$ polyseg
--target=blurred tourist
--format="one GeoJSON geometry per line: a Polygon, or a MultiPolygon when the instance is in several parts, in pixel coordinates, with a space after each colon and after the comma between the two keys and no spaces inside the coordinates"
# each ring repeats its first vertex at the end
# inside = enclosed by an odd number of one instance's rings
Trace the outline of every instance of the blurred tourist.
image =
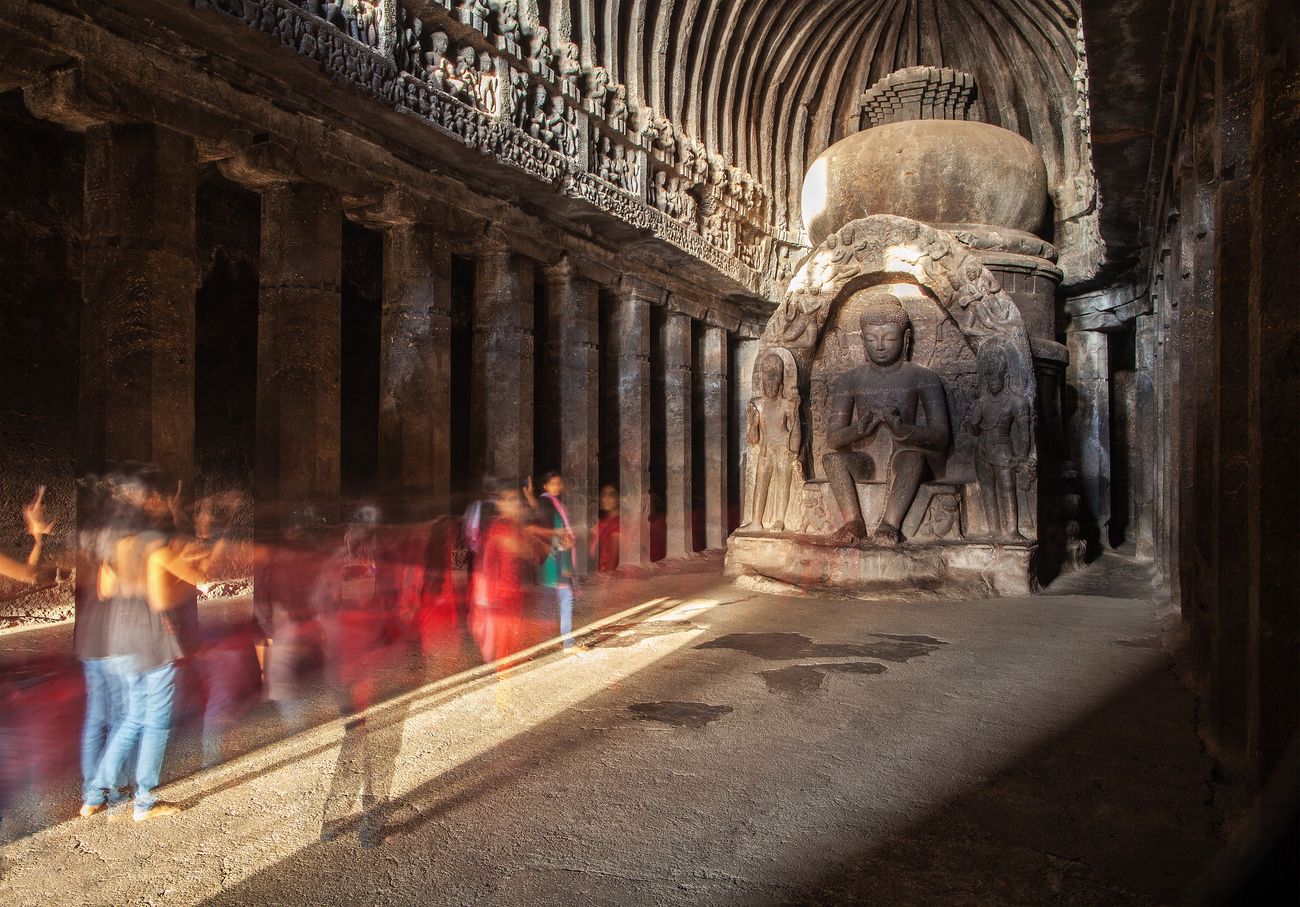
{"type": "Polygon", "coordinates": [[[620,512],[619,489],[613,485],[603,485],[600,491],[599,502],[599,519],[595,530],[592,534],[589,549],[592,562],[596,563],[597,573],[613,572],[619,566],[619,528],[620,512]]]}
{"type": "Polygon", "coordinates": [[[574,646],[572,638],[574,596],[573,583],[573,560],[572,553],[576,537],[566,508],[562,500],[564,481],[559,472],[549,472],[543,479],[543,491],[539,503],[542,527],[550,531],[546,541],[545,557],[539,571],[538,584],[549,591],[558,612],[558,628],[563,641],[563,648],[567,650],[574,646]]]}

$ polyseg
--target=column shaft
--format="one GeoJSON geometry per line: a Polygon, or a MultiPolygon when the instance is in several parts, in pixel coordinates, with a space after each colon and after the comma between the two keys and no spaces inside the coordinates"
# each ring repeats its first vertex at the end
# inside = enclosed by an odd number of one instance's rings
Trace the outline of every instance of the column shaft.
{"type": "Polygon", "coordinates": [[[1109,545],[1107,536],[1111,505],[1110,430],[1110,387],[1108,339],[1105,333],[1082,330],[1068,332],[1067,341],[1070,357],[1067,369],[1067,381],[1078,393],[1078,403],[1071,417],[1072,456],[1078,468],[1082,487],[1083,506],[1080,521],[1091,544],[1109,545]]]}
{"type": "Polygon", "coordinates": [[[662,346],[664,351],[666,514],[666,557],[683,557],[693,552],[692,498],[693,494],[692,457],[692,338],[690,317],[682,313],[669,313],[662,327],[662,346]]]}
{"type": "Polygon", "coordinates": [[[514,481],[531,474],[533,467],[533,267],[531,261],[506,251],[493,251],[478,260],[476,281],[474,359],[475,403],[478,410],[473,421],[474,461],[479,475],[514,481]]]}
{"type": "Polygon", "coordinates": [[[332,508],[340,493],[341,254],[342,236],[341,205],[334,190],[311,183],[291,183],[267,188],[262,195],[261,280],[258,332],[257,483],[259,507],[282,505],[281,515],[298,502],[313,501],[332,508]]]}
{"type": "Polygon", "coordinates": [[[704,468],[704,487],[706,548],[717,549],[725,547],[728,531],[728,449],[727,438],[728,362],[727,333],[724,328],[713,325],[705,325],[702,332],[700,363],[702,389],[705,461],[704,468]]]}
{"type": "Polygon", "coordinates": [[[548,398],[557,402],[559,412],[554,416],[560,420],[561,470],[566,483],[565,500],[578,539],[574,552],[574,570],[581,575],[591,570],[588,560],[589,531],[596,525],[598,514],[599,387],[598,312],[598,289],[593,282],[575,275],[571,267],[561,266],[547,271],[551,347],[553,351],[548,378],[554,385],[548,398]]]}
{"type": "Polygon", "coordinates": [[[450,486],[450,256],[435,244],[435,230],[427,225],[394,225],[385,230],[382,345],[380,372],[380,478],[386,493],[410,495],[440,514],[448,511],[450,486]]]}
{"type": "Polygon", "coordinates": [[[193,144],[188,138],[154,126],[97,126],[86,132],[82,342],[82,421],[84,469],[99,470],[106,460],[130,459],[155,463],[190,488],[194,467],[195,295],[197,282],[195,223],[197,161],[193,144]]]}
{"type": "Polygon", "coordinates": [[[618,422],[619,478],[621,503],[620,522],[620,566],[642,566],[650,562],[650,407],[650,303],[636,292],[625,289],[619,293],[611,323],[612,342],[615,347],[618,394],[618,422]]]}

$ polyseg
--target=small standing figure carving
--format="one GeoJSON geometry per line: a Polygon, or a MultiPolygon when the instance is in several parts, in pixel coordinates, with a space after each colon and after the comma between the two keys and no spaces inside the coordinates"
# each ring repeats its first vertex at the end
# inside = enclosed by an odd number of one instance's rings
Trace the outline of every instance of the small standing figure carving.
{"type": "Polygon", "coordinates": [[[580,59],[580,49],[576,43],[568,41],[561,46],[558,53],[557,65],[563,93],[574,97],[578,97],[577,82],[582,73],[582,65],[580,59]]]}
{"type": "Polygon", "coordinates": [[[774,349],[761,356],[756,368],[761,393],[753,398],[746,409],[746,438],[753,461],[751,487],[747,489],[752,508],[749,521],[741,529],[759,528],[777,532],[784,531],[789,491],[792,479],[797,469],[797,458],[802,442],[798,397],[793,388],[787,388],[787,363],[774,349]],[[765,520],[770,497],[772,516],[770,523],[765,520]]]}
{"type": "Polygon", "coordinates": [[[479,54],[479,73],[477,79],[476,91],[479,108],[488,115],[494,117],[498,116],[500,112],[500,84],[496,69],[495,60],[486,50],[479,54]]]}
{"type": "Polygon", "coordinates": [[[975,438],[974,461],[990,537],[995,540],[1012,542],[1025,541],[1019,530],[1017,472],[1030,478],[1037,465],[1029,453],[1030,415],[1029,404],[1024,398],[1009,391],[1007,387],[1008,360],[1005,351],[997,344],[987,342],[978,352],[977,365],[982,391],[963,421],[963,425],[975,438]]]}

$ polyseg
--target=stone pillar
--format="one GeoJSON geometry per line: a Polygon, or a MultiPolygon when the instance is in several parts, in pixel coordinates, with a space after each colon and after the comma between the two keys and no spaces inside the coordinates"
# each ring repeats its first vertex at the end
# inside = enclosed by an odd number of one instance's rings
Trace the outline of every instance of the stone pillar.
{"type": "Polygon", "coordinates": [[[555,347],[549,379],[555,383],[549,398],[557,401],[560,424],[561,469],[566,485],[565,497],[571,521],[578,537],[574,553],[574,569],[580,576],[589,572],[589,535],[598,520],[599,482],[598,458],[599,450],[599,337],[598,288],[594,282],[577,275],[568,258],[546,271],[550,326],[549,334],[555,347]]]}
{"type": "Polygon", "coordinates": [[[1253,125],[1251,187],[1253,273],[1250,292],[1250,428],[1248,502],[1254,514],[1246,554],[1257,573],[1250,600],[1250,632],[1249,747],[1257,789],[1289,765],[1288,752],[1300,727],[1300,697],[1296,697],[1296,665],[1300,663],[1300,592],[1295,581],[1294,560],[1300,541],[1300,488],[1294,476],[1296,451],[1300,441],[1300,380],[1295,365],[1298,332],[1294,288],[1300,265],[1300,251],[1294,241],[1297,182],[1294,151],[1300,144],[1300,124],[1293,109],[1298,63],[1293,51],[1297,16],[1295,5],[1279,0],[1256,4],[1259,25],[1254,40],[1260,56],[1251,121],[1253,125]]]}
{"type": "Polygon", "coordinates": [[[499,246],[478,258],[475,286],[474,387],[475,414],[472,422],[473,460],[481,476],[516,481],[533,472],[534,371],[533,356],[533,262],[499,246]]]}
{"type": "Polygon", "coordinates": [[[1138,557],[1149,560],[1155,557],[1155,512],[1158,494],[1155,478],[1157,426],[1156,417],[1157,395],[1154,379],[1155,345],[1155,315],[1147,314],[1135,318],[1134,446],[1131,461],[1131,499],[1133,503],[1134,527],[1138,557]]]}
{"type": "Polygon", "coordinates": [[[279,505],[282,518],[297,502],[317,502],[332,514],[340,493],[341,248],[342,226],[340,199],[332,189],[313,183],[292,182],[269,186],[262,192],[260,294],[258,329],[258,376],[256,485],[259,508],[279,505]]]}
{"type": "Polygon", "coordinates": [[[81,410],[83,469],[99,470],[106,461],[131,459],[156,464],[192,488],[194,463],[195,299],[197,277],[195,231],[197,157],[191,139],[156,126],[95,126],[86,131],[84,223],[81,410]]]}
{"type": "Polygon", "coordinates": [[[666,502],[666,556],[670,558],[685,557],[693,552],[692,397],[692,333],[690,316],[680,311],[669,311],[662,326],[662,346],[664,353],[664,390],[666,502]]]}
{"type": "Polygon", "coordinates": [[[611,341],[614,348],[618,393],[617,402],[620,505],[620,566],[646,566],[650,561],[650,467],[651,445],[650,307],[657,291],[639,282],[625,278],[618,294],[611,320],[611,341]]]}
{"type": "Polygon", "coordinates": [[[727,485],[728,453],[727,435],[728,371],[727,331],[722,327],[705,323],[701,339],[700,361],[703,409],[704,441],[704,499],[706,548],[720,549],[725,547],[728,534],[728,489],[727,485]]]}
{"type": "Polygon", "coordinates": [[[1067,383],[1078,394],[1070,419],[1071,455],[1079,471],[1085,513],[1081,514],[1085,535],[1093,535],[1088,524],[1095,522],[1096,542],[1109,547],[1108,532],[1111,500],[1110,487],[1110,395],[1108,337],[1100,331],[1072,330],[1067,333],[1069,360],[1067,367],[1067,383]]]}
{"type": "Polygon", "coordinates": [[[388,226],[384,233],[382,335],[380,371],[380,423],[379,460],[381,484],[387,494],[413,498],[441,516],[450,510],[450,251],[438,245],[435,230],[430,225],[405,223],[388,226]]]}

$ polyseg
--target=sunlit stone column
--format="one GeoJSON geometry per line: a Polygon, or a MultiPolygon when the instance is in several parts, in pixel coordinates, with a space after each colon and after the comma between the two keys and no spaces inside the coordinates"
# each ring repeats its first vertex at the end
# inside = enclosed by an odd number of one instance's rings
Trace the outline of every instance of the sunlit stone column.
{"type": "Polygon", "coordinates": [[[438,243],[435,229],[427,224],[399,223],[388,226],[384,233],[382,337],[380,372],[380,478],[386,494],[410,497],[409,503],[429,505],[436,514],[448,513],[450,482],[450,252],[438,243]]]}
{"type": "Polygon", "coordinates": [[[598,289],[595,283],[578,275],[569,259],[565,259],[546,271],[551,339],[554,349],[550,379],[556,383],[549,398],[558,402],[560,427],[561,469],[566,483],[565,500],[578,539],[574,552],[574,570],[580,574],[588,573],[588,532],[596,525],[598,513],[599,390],[598,333],[598,289]]]}
{"type": "Polygon", "coordinates": [[[618,449],[621,504],[620,519],[620,566],[640,566],[650,563],[650,458],[651,454],[650,309],[653,300],[662,296],[662,292],[639,281],[625,278],[620,288],[611,321],[611,342],[615,348],[616,372],[618,387],[618,449]]]}
{"type": "Polygon", "coordinates": [[[685,557],[693,551],[692,524],[692,340],[691,319],[688,314],[672,310],[671,299],[668,312],[662,327],[662,337],[665,401],[666,557],[685,557]]]}
{"type": "Polygon", "coordinates": [[[473,423],[473,456],[481,475],[518,481],[532,472],[534,392],[533,337],[533,263],[500,245],[479,256],[476,276],[474,374],[474,399],[477,410],[473,423]]]}
{"type": "Polygon", "coordinates": [[[299,502],[315,501],[328,513],[334,509],[340,493],[341,248],[342,230],[340,199],[332,189],[306,181],[267,186],[262,193],[260,293],[258,328],[258,373],[256,485],[260,508],[278,503],[282,518],[299,502]]]}
{"type": "Polygon", "coordinates": [[[702,334],[700,357],[704,432],[704,497],[706,544],[709,549],[719,549],[725,547],[728,532],[727,459],[727,397],[728,362],[727,331],[722,327],[705,323],[702,334]]]}
{"type": "Polygon", "coordinates": [[[1066,375],[1068,384],[1077,391],[1078,403],[1071,417],[1072,454],[1080,473],[1088,516],[1098,529],[1101,543],[1108,546],[1108,526],[1111,506],[1110,372],[1107,334],[1089,330],[1073,330],[1066,333],[1069,356],[1066,375]]]}
{"type": "Polygon", "coordinates": [[[155,126],[95,126],[86,131],[85,169],[81,394],[84,468],[98,470],[109,460],[135,460],[155,463],[173,477],[191,485],[194,467],[195,298],[197,277],[195,236],[196,156],[191,139],[155,126]]]}

